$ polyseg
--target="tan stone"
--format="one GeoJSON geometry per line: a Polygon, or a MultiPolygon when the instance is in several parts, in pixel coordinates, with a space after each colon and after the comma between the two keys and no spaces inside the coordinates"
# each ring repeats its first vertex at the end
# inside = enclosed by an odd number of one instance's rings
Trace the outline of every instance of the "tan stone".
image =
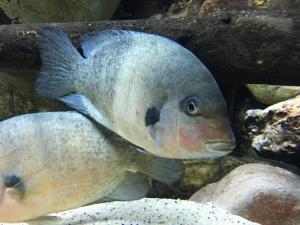
{"type": "Polygon", "coordinates": [[[249,90],[258,102],[268,105],[271,105],[288,99],[293,98],[298,95],[300,95],[300,87],[298,86],[279,86],[275,85],[257,84],[249,84],[247,85],[246,85],[249,90]]]}
{"type": "Polygon", "coordinates": [[[279,0],[229,0],[231,1],[225,0],[206,0],[202,5],[200,9],[200,14],[205,13],[221,11],[243,10],[268,9],[272,9],[270,10],[277,9],[275,10],[284,9],[286,10],[291,9],[295,9],[295,7],[299,7],[300,6],[299,2],[292,0],[283,0],[285,1],[279,0]]]}
{"type": "Polygon", "coordinates": [[[261,164],[246,164],[235,169],[219,182],[207,185],[192,196],[190,200],[202,203],[212,201],[217,205],[228,210],[232,213],[262,224],[263,225],[291,225],[300,224],[300,177],[286,170],[273,166],[261,164]]]}

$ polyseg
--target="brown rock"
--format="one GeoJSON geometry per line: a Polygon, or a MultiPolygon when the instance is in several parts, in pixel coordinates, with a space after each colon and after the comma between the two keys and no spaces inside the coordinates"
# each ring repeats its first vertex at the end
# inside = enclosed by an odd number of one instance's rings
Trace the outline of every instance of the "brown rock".
{"type": "Polygon", "coordinates": [[[95,21],[103,19],[110,19],[118,6],[121,0],[100,0],[96,1],[92,0],[36,0],[21,0],[23,1],[15,0],[0,0],[0,6],[8,17],[12,20],[16,22],[26,23],[47,22],[89,21],[95,21]]]}
{"type": "Polygon", "coordinates": [[[208,185],[192,196],[190,200],[198,202],[207,202],[211,201],[235,214],[246,218],[252,221],[260,223],[263,225],[291,225],[300,224],[300,177],[286,170],[273,166],[261,164],[246,164],[235,169],[219,182],[208,185]]]}
{"type": "Polygon", "coordinates": [[[200,9],[200,14],[205,13],[220,11],[244,10],[266,9],[277,10],[284,10],[291,9],[300,6],[299,2],[298,2],[294,0],[284,0],[286,1],[278,0],[229,0],[231,1],[225,0],[206,0],[202,5],[200,9]]]}
{"type": "Polygon", "coordinates": [[[0,72],[0,121],[16,115],[18,115],[35,111],[35,104],[33,90],[33,86],[31,86],[23,80],[17,78],[6,74],[7,73],[0,72]]]}
{"type": "Polygon", "coordinates": [[[203,13],[215,12],[222,11],[239,10],[250,9],[252,8],[248,0],[234,0],[230,1],[222,0],[206,0],[202,5],[200,9],[200,14],[203,13]]]}
{"type": "Polygon", "coordinates": [[[131,19],[129,20],[136,19],[145,19],[158,14],[165,14],[170,4],[166,4],[165,5],[163,1],[155,0],[151,1],[147,0],[124,0],[120,2],[120,5],[114,17],[116,19],[126,20],[131,19]]]}
{"type": "MultiPolygon", "coordinates": [[[[300,78],[299,74],[300,66],[300,53],[298,48],[300,32],[300,14],[276,12],[266,12],[262,10],[252,11],[229,12],[207,14],[200,17],[170,18],[159,20],[128,20],[68,23],[58,23],[54,25],[63,29],[69,36],[74,44],[78,47],[83,34],[103,29],[127,29],[157,34],[170,38],[178,42],[190,50],[204,62],[214,75],[218,83],[227,85],[257,83],[268,83],[284,85],[300,85],[300,78]]],[[[39,69],[40,63],[36,43],[37,31],[47,24],[22,24],[20,25],[1,25],[0,30],[0,67],[16,68],[17,66],[39,69]]]]}
{"type": "Polygon", "coordinates": [[[69,108],[62,103],[55,100],[49,100],[42,98],[40,98],[35,95],[34,86],[37,71],[33,70],[16,68],[18,69],[5,69],[1,68],[0,71],[0,121],[7,119],[11,117],[28,113],[40,112],[45,111],[58,111],[69,110],[69,108]]]}
{"type": "Polygon", "coordinates": [[[204,0],[175,0],[173,4],[169,7],[167,14],[168,17],[174,18],[190,16],[197,16],[199,10],[204,0]]]}
{"type": "Polygon", "coordinates": [[[181,191],[191,194],[210,183],[218,181],[220,179],[230,172],[233,169],[245,163],[244,162],[233,157],[228,156],[218,159],[209,159],[187,160],[183,161],[184,168],[184,172],[181,180],[178,185],[181,191]]]}
{"type": "Polygon", "coordinates": [[[260,154],[270,157],[280,157],[280,159],[285,160],[300,165],[300,96],[294,98],[271,106],[263,110],[247,110],[245,118],[245,126],[248,131],[248,133],[252,140],[252,145],[260,154]]]}
{"type": "Polygon", "coordinates": [[[0,25],[3,24],[9,24],[12,22],[10,20],[6,15],[0,7],[0,25]]]}
{"type": "Polygon", "coordinates": [[[231,155],[216,159],[208,159],[186,160],[182,161],[184,170],[183,171],[182,179],[179,181],[171,185],[167,185],[153,180],[148,197],[165,198],[174,198],[187,199],[194,193],[201,188],[213,182],[219,181],[222,178],[235,168],[241,165],[248,163],[256,163],[262,161],[253,158],[245,157],[236,157],[231,155]]]}

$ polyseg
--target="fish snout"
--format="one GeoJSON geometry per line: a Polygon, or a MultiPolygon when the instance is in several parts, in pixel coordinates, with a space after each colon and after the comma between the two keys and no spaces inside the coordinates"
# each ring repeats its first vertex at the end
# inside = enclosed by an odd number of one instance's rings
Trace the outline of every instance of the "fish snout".
{"type": "MultiPolygon", "coordinates": [[[[179,127],[178,138],[181,151],[183,156],[182,158],[216,158],[221,157],[230,153],[235,147],[235,138],[228,118],[222,119],[224,118],[218,119],[213,118],[213,119],[200,119],[195,123],[181,123],[179,127]]],[[[172,143],[170,140],[170,146],[171,144],[175,145],[174,139],[172,143]]],[[[180,151],[176,151],[177,153],[180,151]]]]}
{"type": "Polygon", "coordinates": [[[207,147],[215,151],[225,151],[229,149],[231,151],[235,148],[236,144],[235,136],[232,129],[230,122],[228,118],[224,119],[218,120],[213,123],[214,125],[214,129],[210,134],[206,142],[207,147]]]}
{"type": "Polygon", "coordinates": [[[215,121],[206,128],[207,134],[206,139],[204,142],[205,148],[208,153],[214,157],[221,157],[231,153],[236,146],[236,142],[234,134],[232,129],[230,123],[229,119],[225,118],[227,119],[223,119],[215,121]]]}

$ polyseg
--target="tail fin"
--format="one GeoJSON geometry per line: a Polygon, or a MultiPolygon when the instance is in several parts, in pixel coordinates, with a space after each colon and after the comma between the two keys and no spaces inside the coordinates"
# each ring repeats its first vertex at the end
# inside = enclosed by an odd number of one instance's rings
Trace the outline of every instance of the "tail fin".
{"type": "Polygon", "coordinates": [[[165,183],[172,183],[180,180],[181,177],[183,172],[183,168],[181,163],[179,160],[173,159],[163,158],[148,154],[144,154],[139,152],[138,155],[138,171],[139,171],[155,179],[165,183]]]}
{"type": "Polygon", "coordinates": [[[70,40],[67,36],[61,29],[52,27],[47,27],[40,30],[37,44],[40,52],[42,63],[42,67],[36,82],[36,90],[39,95],[44,97],[51,98],[57,98],[71,93],[77,91],[74,82],[77,74],[80,73],[79,66],[82,62],[83,58],[77,50],[73,45],[70,40]]]}

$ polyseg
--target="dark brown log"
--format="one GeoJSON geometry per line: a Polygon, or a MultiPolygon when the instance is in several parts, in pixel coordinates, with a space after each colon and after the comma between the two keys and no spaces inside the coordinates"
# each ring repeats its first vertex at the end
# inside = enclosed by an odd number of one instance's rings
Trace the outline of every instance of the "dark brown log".
{"type": "Polygon", "coordinates": [[[209,14],[198,17],[190,17],[175,19],[120,21],[109,21],[70,23],[5,25],[0,26],[0,67],[25,67],[33,69],[38,69],[40,65],[39,57],[36,47],[36,40],[37,30],[46,25],[61,27],[69,34],[75,44],[79,47],[79,41],[82,34],[101,29],[120,28],[154,33],[166,36],[180,43],[192,51],[204,62],[214,75],[217,80],[222,83],[263,83],[300,85],[300,14],[296,13],[257,11],[243,11],[239,12],[226,12],[209,14]]]}

